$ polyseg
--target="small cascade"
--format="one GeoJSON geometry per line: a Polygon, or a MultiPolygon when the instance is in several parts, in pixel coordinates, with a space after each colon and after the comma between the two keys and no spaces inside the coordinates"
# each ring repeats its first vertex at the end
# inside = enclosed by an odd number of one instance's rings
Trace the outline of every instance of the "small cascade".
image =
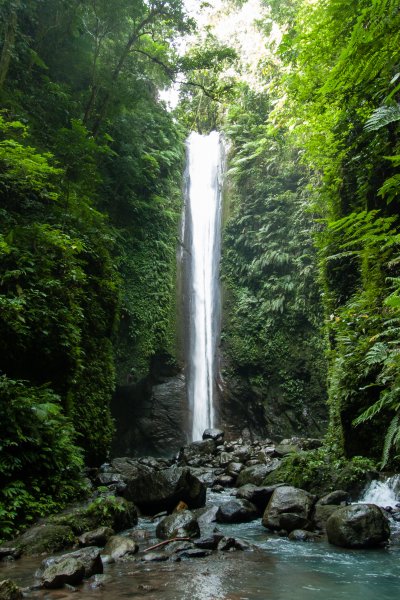
{"type": "Polygon", "coordinates": [[[388,507],[395,508],[400,504],[400,475],[396,475],[386,479],[383,481],[375,480],[371,482],[365,490],[359,502],[364,503],[370,503],[375,504],[384,508],[388,507]]]}
{"type": "Polygon", "coordinates": [[[191,417],[191,440],[200,440],[204,430],[214,426],[215,414],[215,396],[218,367],[217,347],[220,329],[220,301],[219,278],[221,206],[222,149],[220,136],[216,131],[206,136],[192,132],[187,143],[187,187],[184,226],[183,246],[186,252],[184,271],[184,295],[186,306],[186,318],[187,328],[186,351],[188,400],[191,417]]]}

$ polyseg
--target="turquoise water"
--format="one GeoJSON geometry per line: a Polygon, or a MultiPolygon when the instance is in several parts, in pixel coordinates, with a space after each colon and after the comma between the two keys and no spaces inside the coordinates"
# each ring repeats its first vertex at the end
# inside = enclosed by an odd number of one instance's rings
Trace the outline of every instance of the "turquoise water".
{"type": "MultiPolygon", "coordinates": [[[[333,547],[326,542],[300,543],[269,534],[258,520],[249,524],[231,525],[218,525],[226,534],[248,540],[253,546],[252,551],[240,552],[216,553],[209,557],[187,560],[177,563],[144,563],[139,560],[131,560],[104,567],[107,578],[104,588],[92,589],[89,581],[76,593],[67,590],[31,592],[26,597],[44,600],[71,600],[79,598],[87,600],[120,600],[130,598],[137,600],[342,600],[393,600],[400,595],[400,545],[394,544],[386,549],[365,551],[351,551],[333,547]]],[[[0,579],[11,577],[23,585],[33,583],[32,575],[38,560],[0,566],[0,579]]],[[[154,523],[143,521],[138,526],[148,530],[152,537],[140,543],[141,549],[151,546],[153,542],[154,523]]],[[[211,498],[212,503],[224,501],[224,497],[211,498]]]]}

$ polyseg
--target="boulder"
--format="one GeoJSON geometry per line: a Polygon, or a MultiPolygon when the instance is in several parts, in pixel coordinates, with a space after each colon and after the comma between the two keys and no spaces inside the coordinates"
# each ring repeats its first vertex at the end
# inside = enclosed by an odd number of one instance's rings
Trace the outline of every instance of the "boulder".
{"type": "Polygon", "coordinates": [[[157,537],[161,539],[169,539],[177,537],[189,537],[191,538],[200,536],[200,529],[197,521],[194,515],[191,511],[188,510],[170,515],[166,517],[158,523],[156,530],[157,537]]]}
{"type": "Polygon", "coordinates": [[[310,522],[310,514],[315,501],[315,496],[301,489],[295,488],[291,486],[282,486],[275,489],[262,517],[262,524],[266,527],[273,530],[285,530],[290,532],[296,529],[303,529],[309,526],[310,522]]]}
{"type": "Polygon", "coordinates": [[[170,557],[167,553],[159,552],[148,552],[142,556],[141,560],[147,562],[163,562],[168,561],[170,557]]]}
{"type": "Polygon", "coordinates": [[[235,478],[238,476],[241,471],[242,471],[243,467],[242,463],[236,462],[232,462],[228,464],[226,471],[227,475],[229,475],[235,478]]]}
{"type": "Polygon", "coordinates": [[[56,552],[72,546],[75,541],[75,536],[73,530],[69,527],[65,525],[48,524],[36,525],[30,528],[16,540],[14,545],[24,554],[33,555],[56,552]]]}
{"type": "Polygon", "coordinates": [[[70,527],[76,535],[80,535],[85,532],[94,530],[102,526],[109,527],[118,532],[131,527],[137,524],[138,518],[136,507],[130,502],[121,496],[108,495],[100,496],[93,501],[67,509],[62,513],[49,517],[48,521],[56,525],[61,525],[70,527]]]}
{"type": "Polygon", "coordinates": [[[212,550],[216,549],[219,543],[224,536],[218,529],[211,527],[201,530],[201,534],[199,538],[194,541],[195,546],[199,548],[212,550]]]}
{"type": "Polygon", "coordinates": [[[217,549],[220,551],[226,552],[227,551],[233,551],[237,550],[242,551],[250,549],[250,545],[246,541],[235,538],[229,537],[225,537],[220,540],[217,549]]]}
{"type": "Polygon", "coordinates": [[[240,499],[235,499],[225,503],[219,507],[216,517],[217,522],[224,523],[235,523],[248,522],[257,519],[259,515],[257,508],[251,503],[246,500],[240,499]]]}
{"type": "Polygon", "coordinates": [[[43,577],[46,570],[50,567],[58,564],[68,559],[73,559],[84,565],[84,578],[88,578],[96,574],[103,574],[103,565],[100,554],[100,548],[96,547],[86,547],[76,551],[70,552],[61,556],[51,557],[44,560],[41,565],[42,577],[43,577]]]}
{"type": "Polygon", "coordinates": [[[245,445],[240,445],[236,447],[235,446],[233,453],[234,456],[236,460],[242,463],[245,463],[246,461],[250,460],[251,456],[251,450],[249,446],[245,445]]]}
{"type": "Polygon", "coordinates": [[[80,546],[104,546],[107,542],[109,538],[116,534],[115,533],[114,530],[108,527],[100,527],[95,530],[87,532],[81,535],[78,539],[80,546]]]}
{"type": "Polygon", "coordinates": [[[336,505],[336,506],[349,503],[350,501],[350,497],[349,493],[343,490],[336,490],[329,493],[324,496],[318,500],[317,505],[336,505]]]}
{"type": "Polygon", "coordinates": [[[111,557],[112,560],[117,560],[127,555],[132,555],[137,553],[139,549],[138,544],[132,538],[119,535],[111,537],[108,541],[103,551],[104,554],[111,557]]]}
{"type": "Polygon", "coordinates": [[[250,483],[258,486],[262,484],[267,475],[276,469],[277,469],[281,462],[277,459],[273,459],[267,464],[260,464],[249,467],[244,468],[239,475],[237,481],[237,486],[240,487],[246,484],[250,483]]]}
{"type": "Polygon", "coordinates": [[[214,441],[219,445],[223,443],[224,436],[225,434],[223,430],[214,428],[212,429],[207,429],[204,431],[202,436],[203,440],[210,439],[214,441]]]}
{"type": "Polygon", "coordinates": [[[329,518],[339,507],[336,505],[323,505],[317,503],[314,509],[312,516],[312,521],[316,529],[323,531],[325,531],[326,527],[326,523],[329,518]]]}
{"type": "Polygon", "coordinates": [[[63,587],[65,584],[74,585],[80,584],[84,577],[85,571],[85,565],[79,560],[72,557],[68,557],[52,564],[45,569],[41,578],[41,583],[44,588],[48,588],[50,589],[63,587]]]}
{"type": "Polygon", "coordinates": [[[212,489],[216,489],[214,488],[219,485],[223,487],[223,488],[230,487],[234,486],[235,484],[236,477],[232,477],[231,475],[220,475],[215,479],[215,483],[212,489]]]}
{"type": "Polygon", "coordinates": [[[268,486],[257,486],[253,484],[246,484],[238,489],[236,494],[237,498],[244,499],[254,504],[258,509],[262,513],[263,513],[273,493],[278,487],[281,487],[285,484],[279,484],[268,486]]]}
{"type": "Polygon", "coordinates": [[[382,509],[374,504],[357,504],[339,508],[328,519],[326,525],[326,530],[329,542],[334,545],[349,548],[370,548],[379,546],[388,541],[390,534],[389,522],[382,509]]]}
{"type": "Polygon", "coordinates": [[[23,594],[19,588],[12,580],[7,579],[0,581],[0,600],[19,600],[23,598],[23,594]]]}
{"type": "Polygon", "coordinates": [[[312,532],[304,530],[298,529],[296,529],[291,532],[288,537],[291,541],[310,542],[316,541],[318,539],[318,535],[312,532]]]}
{"type": "Polygon", "coordinates": [[[208,525],[211,523],[216,521],[216,515],[218,511],[219,506],[211,506],[211,507],[204,509],[199,509],[196,513],[196,517],[198,521],[200,527],[208,525]]]}
{"type": "Polygon", "coordinates": [[[21,550],[19,547],[15,546],[10,546],[6,544],[1,546],[0,547],[0,561],[4,559],[16,559],[20,557],[21,555],[21,550]]]}
{"type": "Polygon", "coordinates": [[[145,514],[155,514],[163,510],[171,511],[177,505],[179,501],[183,501],[191,508],[198,508],[205,505],[206,495],[206,486],[197,478],[191,473],[189,468],[185,467],[172,466],[172,467],[158,471],[154,470],[146,474],[141,474],[131,479],[127,480],[127,489],[125,494],[126,498],[133,501],[145,514]]]}
{"type": "Polygon", "coordinates": [[[182,448],[179,453],[178,458],[178,464],[190,464],[194,461],[203,462],[215,453],[216,446],[215,442],[211,439],[204,439],[206,440],[198,441],[194,442],[182,448]]]}

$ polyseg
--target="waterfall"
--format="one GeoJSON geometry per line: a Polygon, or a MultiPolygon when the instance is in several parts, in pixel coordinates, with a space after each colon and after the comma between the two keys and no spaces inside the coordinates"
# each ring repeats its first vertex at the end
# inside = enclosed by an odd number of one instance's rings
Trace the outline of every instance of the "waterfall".
{"type": "Polygon", "coordinates": [[[372,503],[382,507],[396,507],[400,502],[400,475],[396,475],[381,481],[375,480],[371,482],[365,490],[359,502],[366,503],[372,503]]]}
{"type": "Polygon", "coordinates": [[[187,391],[191,420],[190,427],[192,440],[201,439],[204,430],[214,426],[216,381],[218,373],[218,365],[217,350],[220,326],[220,300],[219,277],[221,206],[222,148],[220,136],[216,131],[207,136],[191,133],[187,142],[187,184],[185,208],[183,246],[185,250],[184,279],[184,297],[187,329],[186,336],[187,391]]]}

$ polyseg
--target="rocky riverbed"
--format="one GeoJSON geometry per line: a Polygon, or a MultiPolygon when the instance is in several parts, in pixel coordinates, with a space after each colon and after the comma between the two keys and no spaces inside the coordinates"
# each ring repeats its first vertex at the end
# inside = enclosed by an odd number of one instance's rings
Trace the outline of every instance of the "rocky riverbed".
{"type": "Polygon", "coordinates": [[[318,440],[293,438],[277,445],[270,440],[246,441],[242,439],[225,442],[222,430],[205,431],[204,440],[184,447],[174,459],[119,458],[90,472],[93,494],[90,501],[43,520],[16,539],[0,547],[0,599],[9,600],[23,596],[44,599],[66,598],[77,593],[88,597],[122,598],[127,595],[137,598],[191,598],[203,588],[203,598],[265,598],[265,581],[257,588],[259,577],[265,580],[265,573],[276,569],[276,554],[266,551],[267,540],[287,548],[314,548],[314,553],[349,552],[340,549],[378,548],[378,554],[385,553],[390,536],[389,518],[400,518],[396,509],[390,513],[373,504],[350,504],[350,494],[345,490],[337,490],[321,496],[280,483],[266,485],[267,476],[279,467],[282,457],[289,452],[318,446],[318,440]],[[237,593],[231,588],[234,580],[240,588],[237,593]]]}

